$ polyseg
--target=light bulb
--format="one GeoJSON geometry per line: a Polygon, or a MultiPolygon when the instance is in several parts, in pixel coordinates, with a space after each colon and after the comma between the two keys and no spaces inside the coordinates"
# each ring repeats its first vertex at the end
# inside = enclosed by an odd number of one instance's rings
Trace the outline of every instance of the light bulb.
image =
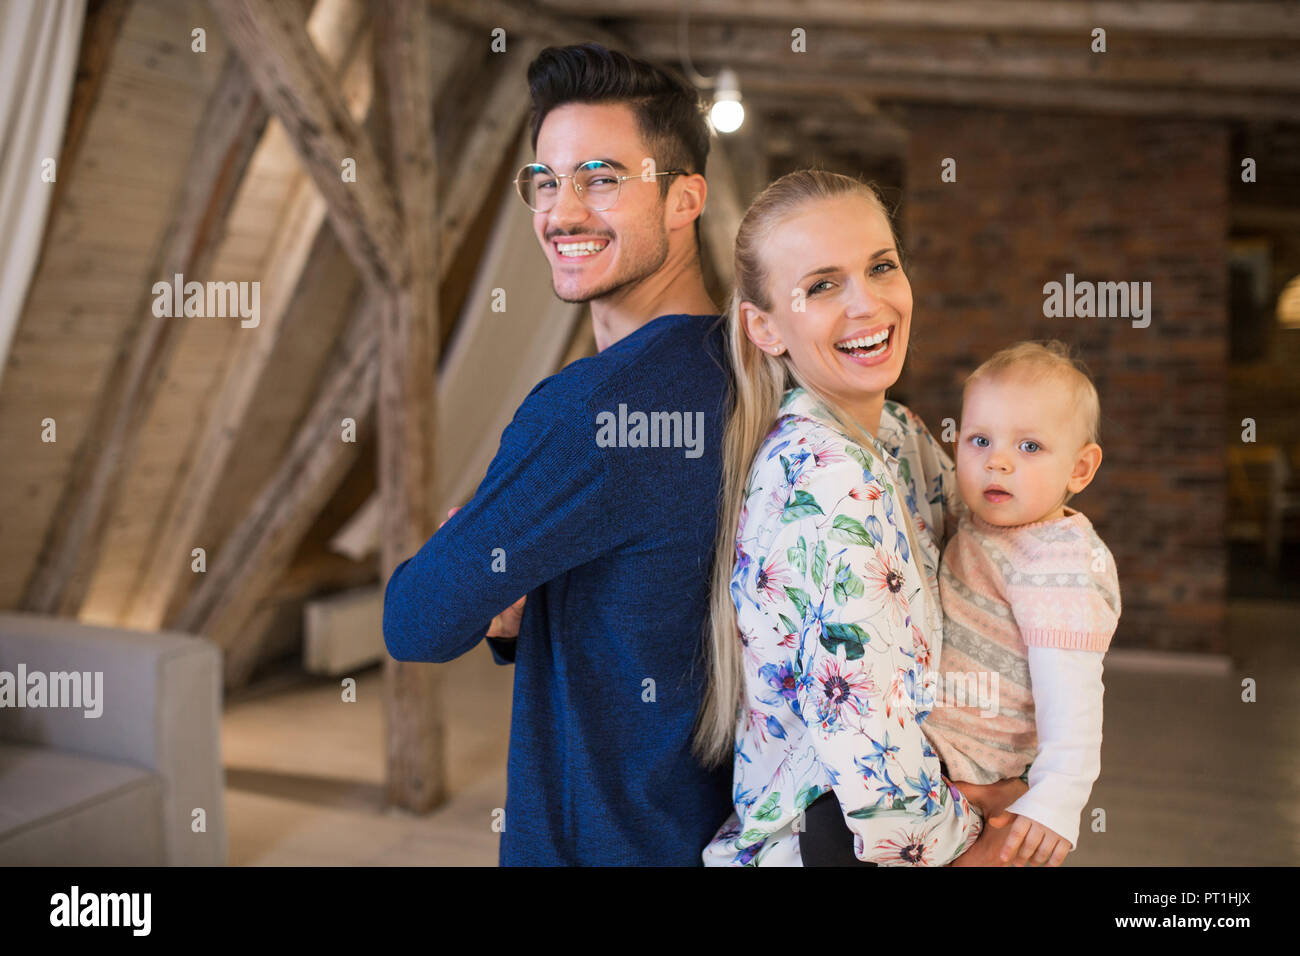
{"type": "Polygon", "coordinates": [[[730,133],[735,131],[743,124],[744,116],[744,110],[739,100],[717,100],[712,107],[710,116],[714,126],[720,133],[730,133]]]}

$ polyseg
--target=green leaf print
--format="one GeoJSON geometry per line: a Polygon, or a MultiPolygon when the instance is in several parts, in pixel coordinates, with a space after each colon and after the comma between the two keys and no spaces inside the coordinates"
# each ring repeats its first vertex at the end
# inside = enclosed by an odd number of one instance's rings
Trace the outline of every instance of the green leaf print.
{"type": "Polygon", "coordinates": [[[785,589],[786,594],[795,605],[801,617],[801,620],[807,620],[808,612],[810,605],[810,598],[806,591],[795,587],[786,586],[785,589]]]}
{"type": "Polygon", "coordinates": [[[827,549],[824,541],[819,541],[814,551],[812,562],[812,572],[814,583],[819,590],[824,590],[823,578],[827,559],[827,549]]]}
{"type": "Polygon", "coordinates": [[[905,457],[899,461],[899,472],[903,482],[906,486],[911,484],[910,467],[909,460],[905,457]]]}
{"type": "Polygon", "coordinates": [[[860,597],[864,595],[865,589],[863,581],[849,569],[844,585],[845,590],[848,596],[852,598],[860,597]]]}
{"type": "Polygon", "coordinates": [[[735,845],[737,849],[743,849],[768,838],[771,834],[766,831],[758,829],[748,829],[737,839],[735,845]]]}
{"type": "Polygon", "coordinates": [[[847,816],[857,819],[870,819],[883,814],[898,812],[908,812],[906,805],[902,800],[895,798],[892,805],[886,806],[868,806],[849,812],[847,816]]]}
{"type": "Polygon", "coordinates": [[[848,455],[858,462],[865,472],[872,472],[872,456],[858,445],[847,445],[845,450],[848,455]]]}
{"type": "Polygon", "coordinates": [[[799,625],[794,622],[785,615],[779,613],[779,617],[785,630],[785,634],[796,634],[799,630],[799,625]]]}
{"type": "Polygon", "coordinates": [[[805,784],[798,792],[795,799],[795,806],[797,810],[802,810],[806,808],[821,795],[822,791],[820,786],[815,784],[805,784]]]}
{"type": "Polygon", "coordinates": [[[829,536],[835,540],[853,544],[871,546],[875,543],[861,522],[846,515],[836,515],[829,536]]]}
{"type": "Polygon", "coordinates": [[[860,597],[865,593],[863,582],[840,560],[836,568],[834,579],[833,595],[836,603],[841,605],[846,604],[849,598],[860,597]]]}
{"type": "Polygon", "coordinates": [[[797,546],[793,546],[787,549],[787,559],[792,567],[796,568],[801,574],[806,574],[807,570],[806,551],[806,540],[801,535],[797,546]]]}
{"type": "Polygon", "coordinates": [[[867,632],[857,624],[844,622],[830,622],[825,624],[820,642],[830,654],[836,654],[840,646],[844,647],[846,660],[857,660],[864,655],[864,645],[870,640],[867,632]]]}
{"type": "Polygon", "coordinates": [[[773,792],[768,797],[752,815],[751,818],[755,820],[761,820],[766,822],[775,820],[779,815],[779,810],[778,806],[780,796],[779,792],[773,792]]]}
{"type": "Polygon", "coordinates": [[[782,513],[781,520],[786,523],[805,517],[824,513],[813,495],[800,489],[794,493],[792,502],[787,503],[782,513]]]}

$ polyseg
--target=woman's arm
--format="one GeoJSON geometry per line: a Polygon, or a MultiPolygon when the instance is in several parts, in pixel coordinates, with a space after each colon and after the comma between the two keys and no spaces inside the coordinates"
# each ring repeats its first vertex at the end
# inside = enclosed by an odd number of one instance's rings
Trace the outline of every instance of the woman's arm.
{"type": "Polygon", "coordinates": [[[780,529],[764,559],[766,566],[779,557],[794,572],[779,597],[795,651],[797,708],[809,731],[817,758],[830,778],[848,826],[861,840],[859,858],[886,865],[944,865],[964,851],[978,836],[982,823],[963,796],[942,779],[938,760],[921,732],[917,703],[925,673],[914,656],[923,634],[922,576],[913,553],[904,561],[903,503],[886,467],[870,451],[840,443],[844,455],[829,457],[824,464],[793,462],[785,469],[794,485],[779,515],[780,529]]]}

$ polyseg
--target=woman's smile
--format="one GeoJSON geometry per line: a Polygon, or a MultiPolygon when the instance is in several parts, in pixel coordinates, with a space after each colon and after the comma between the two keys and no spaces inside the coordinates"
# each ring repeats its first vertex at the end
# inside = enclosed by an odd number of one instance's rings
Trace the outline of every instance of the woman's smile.
{"type": "Polygon", "coordinates": [[[858,365],[869,366],[882,364],[890,359],[893,355],[895,322],[866,332],[855,332],[850,336],[835,343],[834,347],[846,360],[858,365]]]}

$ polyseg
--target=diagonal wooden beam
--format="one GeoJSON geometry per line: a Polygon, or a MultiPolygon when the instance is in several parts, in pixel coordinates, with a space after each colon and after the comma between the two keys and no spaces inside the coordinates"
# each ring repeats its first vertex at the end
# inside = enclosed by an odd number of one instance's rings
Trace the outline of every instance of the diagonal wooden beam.
{"type": "MultiPolygon", "coordinates": [[[[141,316],[124,347],[117,354],[51,524],[20,606],[36,612],[75,616],[79,612],[100,557],[108,523],[153,400],[166,374],[179,327],[175,319],[154,317],[150,306],[151,288],[143,291],[134,314],[141,316]]],[[[237,56],[228,56],[194,136],[192,151],[152,274],[168,278],[178,273],[190,275],[205,272],[224,233],[227,216],[270,117],[237,56]]],[[[359,30],[354,17],[336,14],[329,0],[322,0],[318,11],[331,18],[322,37],[334,61],[353,40],[359,30]],[[348,34],[347,41],[333,41],[328,32],[332,28],[348,34]]],[[[111,0],[101,5],[102,16],[121,20],[124,6],[111,0]]],[[[93,26],[95,34],[108,35],[108,25],[93,26]]],[[[292,0],[306,11],[312,0],[292,0]]],[[[82,101],[93,102],[93,94],[86,92],[82,101]]],[[[94,60],[107,59],[103,51],[94,60]]]]}
{"type": "MultiPolygon", "coordinates": [[[[57,167],[58,172],[51,201],[51,209],[58,208],[69,179],[69,173],[79,156],[86,126],[98,100],[122,26],[130,9],[132,0],[88,0],[78,56],[77,70],[68,110],[68,115],[57,167]]],[[[55,231],[47,228],[42,243],[42,257],[55,231]]]]}
{"type": "MultiPolygon", "coordinates": [[[[323,459],[308,464],[289,454],[265,487],[271,490],[247,514],[216,552],[205,575],[175,623],[181,629],[204,634],[223,647],[227,661],[226,678],[230,687],[242,683],[257,655],[256,637],[246,625],[287,564],[285,541],[297,542],[320,510],[297,474],[330,475],[334,459],[354,460],[356,445],[333,441],[295,441],[292,447],[305,456],[323,459]],[[267,516],[283,509],[288,513],[276,532],[271,531],[267,516]]],[[[527,64],[541,44],[526,40],[504,55],[492,81],[493,88],[483,115],[492,119],[458,155],[456,169],[446,181],[457,185],[446,190],[439,212],[440,249],[453,250],[461,247],[472,216],[456,211],[479,209],[495,184],[471,173],[496,166],[503,152],[513,148],[529,105],[523,84],[527,64]],[[447,194],[455,192],[455,203],[447,194]]],[[[307,424],[322,415],[338,429],[338,417],[331,418],[329,397],[337,370],[322,377],[322,384],[299,433],[319,434],[319,430],[307,424]]],[[[348,333],[374,343],[377,368],[379,327],[357,311],[348,333]]],[[[362,429],[372,427],[373,403],[357,401],[348,413],[362,429]]],[[[445,253],[438,262],[439,282],[445,281],[456,259],[445,253]]]]}
{"type": "MultiPolygon", "coordinates": [[[[200,437],[166,506],[142,575],[137,582],[124,616],[127,626],[149,631],[164,626],[170,605],[187,567],[185,557],[195,545],[200,525],[211,506],[254,395],[270,363],[295,298],[307,292],[300,287],[304,271],[326,221],[326,204],[318,191],[302,180],[276,235],[261,286],[264,291],[258,326],[240,332],[239,355],[229,366],[218,391],[210,403],[200,437]]],[[[350,107],[362,115],[368,107],[370,59],[364,42],[345,79],[350,107]]]]}
{"type": "MultiPolygon", "coordinates": [[[[117,355],[63,493],[21,605],[27,611],[75,616],[81,607],[101,551],[106,527],[153,398],[165,376],[179,328],[175,319],[154,316],[149,304],[153,292],[144,292],[135,313],[141,317],[126,345],[117,355]]],[[[246,72],[234,57],[228,58],[194,137],[194,146],[152,275],[164,276],[202,272],[210,261],[244,173],[268,121],[246,72]]]]}
{"type": "MultiPolygon", "coordinates": [[[[258,577],[241,576],[239,587],[250,589],[246,601],[242,592],[232,592],[226,578],[241,567],[264,567],[256,556],[268,542],[256,536],[256,524],[247,526],[254,513],[250,511],[240,526],[244,532],[231,532],[230,544],[222,543],[216,552],[216,559],[174,619],[167,619],[167,625],[208,635],[227,649],[228,679],[241,680],[238,661],[255,659],[256,635],[246,627],[250,608],[258,604],[273,586],[282,567],[274,571],[263,570],[258,577]],[[225,559],[233,555],[241,556],[232,567],[225,559]]],[[[372,90],[373,56],[368,56],[358,65],[357,78],[366,78],[365,126],[372,138],[389,129],[384,109],[377,109],[372,90]]],[[[355,310],[346,335],[372,336],[378,342],[378,321],[386,302],[384,288],[374,287],[378,294],[364,310],[355,310]],[[369,328],[354,328],[366,315],[377,323],[369,328]]],[[[431,88],[445,91],[450,88],[453,74],[464,65],[464,59],[455,56],[439,59],[431,88]]],[[[464,47],[463,36],[453,28],[437,25],[434,46],[439,50],[458,50],[464,47]]],[[[333,377],[341,372],[341,360],[336,359],[332,368],[323,373],[313,409],[319,405],[333,377]]],[[[357,444],[340,443],[325,450],[353,461],[357,444]]],[[[372,423],[359,417],[371,413],[366,409],[352,416],[361,428],[369,429],[372,423]]],[[[462,237],[459,231],[444,239],[459,243],[462,237]]],[[[273,552],[271,560],[281,557],[273,552]]]]}
{"type": "Polygon", "coordinates": [[[410,268],[405,256],[399,208],[369,135],[350,114],[339,86],[310,40],[300,9],[290,0],[209,0],[209,5],[244,62],[267,108],[283,123],[306,170],[327,204],[330,222],[354,265],[368,283],[397,288],[405,284],[410,268]],[[356,182],[343,181],[342,165],[347,158],[355,161],[356,182]]]}
{"type": "Polygon", "coordinates": [[[240,632],[260,609],[262,599],[288,565],[300,540],[350,468],[364,437],[373,426],[373,412],[379,372],[377,326],[386,297],[371,286],[363,291],[323,384],[272,478],[264,485],[244,518],[225,542],[176,624],[180,629],[202,633],[223,647],[225,683],[227,687],[242,687],[256,662],[257,641],[239,639],[240,632]],[[345,417],[356,420],[358,436],[355,444],[342,441],[341,423],[345,417]],[[202,612],[217,612],[209,622],[202,619],[202,612]]]}

